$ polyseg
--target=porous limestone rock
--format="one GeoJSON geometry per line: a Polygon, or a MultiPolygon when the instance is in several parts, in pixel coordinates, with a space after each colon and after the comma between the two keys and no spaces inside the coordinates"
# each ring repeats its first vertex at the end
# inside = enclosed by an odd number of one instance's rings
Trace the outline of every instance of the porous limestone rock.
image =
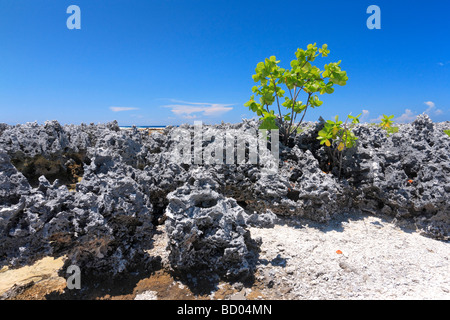
{"type": "Polygon", "coordinates": [[[251,275],[255,262],[255,250],[257,246],[251,238],[246,224],[248,217],[243,208],[240,207],[234,199],[226,198],[213,189],[218,189],[218,185],[212,178],[190,180],[183,186],[177,189],[168,195],[169,202],[166,212],[166,228],[169,238],[168,247],[170,251],[169,258],[172,268],[176,271],[182,273],[194,273],[198,276],[219,275],[229,279],[240,278],[245,278],[251,275]]]}
{"type": "MultiPolygon", "coordinates": [[[[424,114],[409,124],[399,124],[399,133],[388,134],[377,125],[359,124],[353,130],[358,139],[356,147],[344,152],[341,178],[337,174],[337,168],[328,169],[327,153],[316,138],[324,122],[305,122],[300,133],[285,146],[280,143],[278,160],[268,149],[259,154],[257,164],[249,163],[249,153],[245,153],[245,164],[238,163],[235,150],[234,163],[197,164],[193,162],[183,163],[174,154],[180,140],[176,133],[180,128],[191,138],[190,148],[194,151],[194,126],[167,127],[159,133],[149,134],[135,129],[121,131],[116,121],[105,124],[60,125],[57,121],[48,121],[43,124],[0,125],[0,239],[0,266],[29,263],[45,255],[67,255],[69,264],[79,264],[85,272],[112,278],[147,265],[151,259],[144,251],[150,247],[154,223],[167,223],[171,262],[174,269],[189,272],[198,268],[232,278],[251,275],[258,244],[251,239],[248,226],[272,226],[276,215],[308,218],[321,222],[330,221],[336,214],[352,211],[394,217],[399,221],[410,221],[426,235],[439,239],[449,239],[450,213],[450,137],[442,131],[450,129],[450,122],[434,123],[424,114]],[[271,170],[275,162],[279,163],[278,170],[271,170]]],[[[201,151],[213,155],[214,135],[218,139],[231,135],[235,129],[248,146],[257,142],[255,134],[259,124],[253,120],[244,120],[240,123],[203,126],[202,135],[211,138],[201,142],[201,151]]]]}

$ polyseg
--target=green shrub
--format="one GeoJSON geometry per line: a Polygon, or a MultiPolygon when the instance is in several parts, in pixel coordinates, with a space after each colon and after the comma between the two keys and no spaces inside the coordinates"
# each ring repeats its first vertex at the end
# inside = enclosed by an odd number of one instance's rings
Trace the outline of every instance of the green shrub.
{"type": "Polygon", "coordinates": [[[349,115],[344,123],[340,121],[338,116],[335,117],[335,121],[329,120],[325,122],[323,129],[319,131],[317,139],[319,140],[321,145],[326,145],[330,159],[330,167],[339,166],[338,175],[340,178],[342,167],[342,161],[343,155],[346,149],[349,149],[354,147],[358,139],[352,131],[352,127],[359,122],[359,117],[362,115],[360,114],[355,117],[349,115]],[[349,120],[352,120],[351,124],[347,124],[349,120]]]}
{"type": "Polygon", "coordinates": [[[252,88],[252,92],[260,97],[258,103],[253,95],[244,105],[257,114],[262,122],[260,129],[280,129],[280,136],[286,145],[290,136],[297,134],[297,130],[303,120],[308,109],[321,106],[323,102],[319,100],[318,94],[330,94],[334,92],[333,86],[336,84],[341,86],[345,85],[348,78],[346,72],[341,70],[340,62],[325,64],[324,71],[311,64],[320,55],[327,57],[330,51],[325,43],[320,50],[315,44],[308,44],[307,50],[299,49],[295,52],[296,59],[290,62],[291,69],[284,69],[279,66],[279,62],[274,55],[263,62],[259,62],[252,77],[255,82],[261,82],[252,88]],[[300,101],[299,96],[303,92],[306,96],[306,100],[300,101]],[[270,108],[276,102],[277,113],[270,108]],[[288,113],[282,113],[282,106],[287,109],[288,113]],[[302,116],[296,125],[298,115],[302,116]],[[284,97],[284,102],[280,101],[284,97]]]}
{"type": "Polygon", "coordinates": [[[445,132],[450,138],[450,130],[444,130],[444,134],[445,132]]]}
{"type": "Polygon", "coordinates": [[[399,129],[399,128],[393,126],[394,122],[392,119],[394,118],[394,115],[389,116],[383,115],[383,117],[381,120],[381,122],[380,127],[386,130],[388,137],[390,134],[397,133],[399,129]]]}

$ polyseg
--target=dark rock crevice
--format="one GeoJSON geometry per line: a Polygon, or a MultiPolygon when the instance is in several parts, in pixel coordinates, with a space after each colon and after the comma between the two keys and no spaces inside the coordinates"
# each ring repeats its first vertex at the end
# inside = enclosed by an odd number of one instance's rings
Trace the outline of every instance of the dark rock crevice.
{"type": "Polygon", "coordinates": [[[90,159],[86,157],[86,150],[79,153],[66,153],[56,156],[51,156],[48,158],[41,155],[37,155],[31,158],[24,157],[23,155],[14,155],[11,159],[11,163],[25,176],[32,187],[37,187],[39,184],[39,177],[44,176],[52,185],[57,178],[60,184],[66,185],[69,189],[75,189],[76,183],[80,182],[83,176],[84,172],[83,166],[90,163],[90,159]]]}

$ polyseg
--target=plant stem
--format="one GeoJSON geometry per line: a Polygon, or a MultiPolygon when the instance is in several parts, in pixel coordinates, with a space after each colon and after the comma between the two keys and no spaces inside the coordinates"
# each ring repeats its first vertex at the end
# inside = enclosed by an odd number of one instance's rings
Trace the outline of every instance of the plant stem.
{"type": "Polygon", "coordinates": [[[341,135],[340,140],[342,140],[342,136],[344,136],[345,134],[344,146],[342,151],[340,151],[339,164],[339,168],[338,176],[339,180],[341,176],[342,164],[343,154],[344,152],[347,148],[347,144],[348,132],[349,128],[347,127],[347,123],[349,118],[347,115],[347,118],[344,124],[343,134],[341,135]]]}
{"type": "MultiPolygon", "coordinates": [[[[292,101],[293,99],[292,92],[290,88],[288,87],[291,98],[292,101]]],[[[286,85],[287,87],[287,84],[286,85]]]]}
{"type": "Polygon", "coordinates": [[[280,119],[282,119],[281,111],[279,102],[279,98],[277,92],[277,88],[275,83],[275,79],[274,81],[273,77],[271,77],[272,82],[273,82],[275,94],[276,95],[277,103],[278,108],[279,112],[280,119]]]}
{"type": "Polygon", "coordinates": [[[296,131],[302,122],[305,116],[307,109],[309,105],[309,103],[307,104],[302,117],[300,121],[294,129],[293,132],[296,131]]]}
{"type": "Polygon", "coordinates": [[[294,117],[294,110],[296,95],[298,95],[297,92],[297,88],[298,88],[295,84],[294,89],[294,98],[292,101],[292,110],[291,119],[288,126],[287,126],[284,139],[285,144],[287,144],[291,133],[290,132],[290,131],[294,117]]]}

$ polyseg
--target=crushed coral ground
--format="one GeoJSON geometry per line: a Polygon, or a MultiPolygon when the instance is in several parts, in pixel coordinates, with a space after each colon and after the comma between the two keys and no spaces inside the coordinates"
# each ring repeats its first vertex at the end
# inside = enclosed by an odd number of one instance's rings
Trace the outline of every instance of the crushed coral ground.
{"type": "MultiPolygon", "coordinates": [[[[252,238],[262,237],[262,242],[253,283],[234,283],[220,282],[208,293],[200,293],[202,288],[195,288],[174,277],[169,269],[166,234],[163,226],[159,226],[154,245],[149,254],[162,257],[161,269],[138,280],[130,280],[129,286],[108,291],[99,289],[82,297],[87,299],[142,300],[241,299],[252,300],[352,299],[450,299],[450,280],[448,276],[450,269],[450,243],[421,236],[417,231],[376,216],[343,215],[325,224],[287,219],[280,219],[274,228],[250,228],[252,238]]],[[[0,295],[10,292],[9,299],[29,300],[34,299],[64,298],[65,280],[57,275],[58,269],[62,266],[64,258],[55,259],[47,257],[30,266],[12,270],[4,267],[0,272],[0,295]]]]}

